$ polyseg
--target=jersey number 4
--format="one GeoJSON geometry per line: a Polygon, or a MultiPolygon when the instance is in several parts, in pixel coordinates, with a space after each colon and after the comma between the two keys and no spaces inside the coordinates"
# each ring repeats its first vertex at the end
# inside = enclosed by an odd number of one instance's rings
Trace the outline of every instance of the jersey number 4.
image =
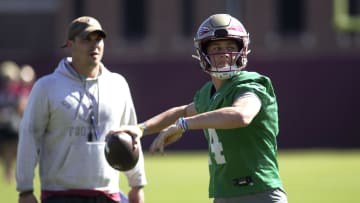
{"type": "MultiPolygon", "coordinates": [[[[223,150],[223,148],[222,144],[219,140],[218,136],[215,129],[208,129],[210,148],[215,160],[216,164],[225,164],[226,162],[224,155],[222,154],[223,150]]],[[[212,164],[211,158],[209,158],[209,164],[212,164]]]]}

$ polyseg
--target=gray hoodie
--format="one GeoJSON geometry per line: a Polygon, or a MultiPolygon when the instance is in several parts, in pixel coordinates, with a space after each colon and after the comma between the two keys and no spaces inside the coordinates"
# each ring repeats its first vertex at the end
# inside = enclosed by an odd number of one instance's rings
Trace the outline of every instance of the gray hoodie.
{"type": "MultiPolygon", "coordinates": [[[[137,121],[135,110],[128,85],[124,77],[117,73],[112,73],[101,64],[101,74],[95,79],[84,79],[70,66],[71,58],[64,58],[53,73],[39,79],[35,84],[30,95],[20,128],[16,174],[17,190],[21,191],[33,189],[34,170],[38,162],[41,185],[41,190],[53,190],[58,191],[72,189],[93,189],[111,193],[119,192],[119,173],[108,165],[104,156],[105,135],[110,131],[117,128],[121,125],[135,125],[137,121]],[[90,114],[94,115],[95,124],[91,125],[90,114]],[[89,134],[92,135],[92,141],[89,141],[89,134]],[[98,134],[98,139],[93,135],[98,134]]],[[[125,173],[130,186],[141,186],[146,184],[143,155],[141,150],[139,162],[135,168],[125,173]]]]}

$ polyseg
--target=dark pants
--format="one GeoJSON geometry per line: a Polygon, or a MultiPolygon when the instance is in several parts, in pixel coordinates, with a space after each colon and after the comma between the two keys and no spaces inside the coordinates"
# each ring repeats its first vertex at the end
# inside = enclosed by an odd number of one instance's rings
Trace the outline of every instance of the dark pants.
{"type": "Polygon", "coordinates": [[[86,196],[72,195],[68,195],[64,196],[58,195],[60,196],[51,196],[42,201],[42,203],[118,203],[106,197],[101,195],[93,196],[86,196]]]}

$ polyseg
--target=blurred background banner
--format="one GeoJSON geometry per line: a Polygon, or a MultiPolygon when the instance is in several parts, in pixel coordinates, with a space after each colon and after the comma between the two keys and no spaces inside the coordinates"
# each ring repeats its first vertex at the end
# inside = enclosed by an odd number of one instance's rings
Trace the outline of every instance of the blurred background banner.
{"type": "MultiPolygon", "coordinates": [[[[267,1],[257,0],[172,0],[168,1],[156,0],[109,0],[105,1],[87,0],[0,0],[0,61],[11,60],[21,64],[31,64],[34,68],[38,78],[53,71],[59,60],[67,51],[59,47],[64,43],[67,25],[73,18],[83,15],[93,16],[100,20],[108,35],[105,41],[104,63],[112,70],[123,74],[129,82],[140,122],[172,106],[190,102],[195,92],[210,77],[202,72],[197,61],[190,57],[194,53],[193,40],[197,27],[207,16],[217,13],[228,13],[240,19],[250,34],[250,52],[247,70],[260,72],[271,77],[278,98],[280,122],[279,148],[360,148],[359,118],[360,90],[359,80],[360,70],[360,39],[358,18],[360,14],[360,0],[271,0],[267,1]]],[[[206,149],[206,143],[201,131],[191,131],[182,140],[169,147],[173,149],[206,149]]],[[[145,149],[150,144],[154,136],[144,138],[145,149]]]]}

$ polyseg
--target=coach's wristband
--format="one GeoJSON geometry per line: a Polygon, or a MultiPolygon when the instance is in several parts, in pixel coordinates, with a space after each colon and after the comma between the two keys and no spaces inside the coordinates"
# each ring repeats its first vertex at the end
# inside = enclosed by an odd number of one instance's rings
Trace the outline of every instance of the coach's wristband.
{"type": "Polygon", "coordinates": [[[33,190],[28,190],[26,191],[22,191],[19,193],[19,197],[24,197],[33,193],[33,190]]]}
{"type": "Polygon", "coordinates": [[[147,130],[147,128],[145,124],[143,123],[139,124],[138,125],[138,126],[142,133],[141,137],[143,137],[145,134],[147,130]]]}
{"type": "Polygon", "coordinates": [[[142,185],[139,185],[141,186],[136,186],[134,187],[138,189],[142,189],[146,186],[142,185]]]}

